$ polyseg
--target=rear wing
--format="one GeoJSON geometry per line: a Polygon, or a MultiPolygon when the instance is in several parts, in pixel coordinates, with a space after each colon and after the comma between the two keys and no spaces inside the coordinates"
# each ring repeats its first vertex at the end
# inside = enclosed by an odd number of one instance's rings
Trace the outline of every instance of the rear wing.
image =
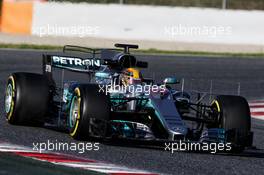
{"type": "Polygon", "coordinates": [[[101,59],[91,58],[85,58],[85,59],[78,57],[73,56],[55,55],[43,55],[43,64],[45,67],[45,71],[47,72],[51,72],[53,67],[57,68],[66,69],[73,71],[84,72],[93,72],[99,69],[102,63],[101,59]]]}
{"type": "Polygon", "coordinates": [[[148,62],[137,61],[135,57],[129,53],[129,49],[135,49],[139,47],[137,45],[121,44],[115,44],[115,46],[119,48],[123,48],[123,50],[119,49],[95,49],[77,46],[71,45],[67,45],[63,47],[63,54],[59,55],[55,55],[43,54],[43,73],[46,74],[52,73],[52,69],[55,68],[66,69],[72,71],[82,72],[87,73],[93,73],[97,71],[102,65],[107,65],[112,67],[112,69],[121,69],[129,67],[133,67],[148,68],[148,62]],[[70,56],[77,53],[84,56],[70,56]]]}
{"type": "Polygon", "coordinates": [[[53,67],[57,68],[66,69],[73,71],[84,72],[88,72],[86,73],[97,71],[95,70],[99,69],[103,62],[103,60],[99,58],[102,51],[102,49],[94,49],[83,47],[77,46],[67,45],[63,47],[63,54],[59,55],[43,55],[43,71],[47,72],[51,72],[53,67]],[[68,56],[75,54],[73,53],[77,54],[76,53],[84,55],[83,57],[73,56],[68,56]],[[65,55],[68,54],[70,55],[65,55]]]}
{"type": "Polygon", "coordinates": [[[114,46],[117,48],[123,48],[121,49],[95,49],[77,46],[69,45],[64,46],[63,49],[63,53],[70,52],[79,52],[91,55],[90,59],[93,59],[94,62],[96,58],[98,62],[99,57],[101,60],[101,64],[108,65],[113,65],[121,67],[119,68],[132,67],[146,68],[148,67],[148,63],[143,61],[136,61],[138,60],[134,56],[130,54],[130,49],[139,49],[138,45],[126,44],[122,44],[116,43],[114,46]]]}

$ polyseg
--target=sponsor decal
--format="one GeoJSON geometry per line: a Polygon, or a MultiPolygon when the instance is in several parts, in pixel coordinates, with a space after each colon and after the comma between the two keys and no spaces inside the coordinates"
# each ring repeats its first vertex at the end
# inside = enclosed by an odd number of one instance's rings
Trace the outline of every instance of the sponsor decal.
{"type": "Polygon", "coordinates": [[[97,68],[101,66],[101,63],[99,59],[83,59],[76,57],[57,56],[56,56],[52,56],[52,62],[53,66],[57,67],[73,69],[74,70],[89,70],[91,68],[97,68]]]}

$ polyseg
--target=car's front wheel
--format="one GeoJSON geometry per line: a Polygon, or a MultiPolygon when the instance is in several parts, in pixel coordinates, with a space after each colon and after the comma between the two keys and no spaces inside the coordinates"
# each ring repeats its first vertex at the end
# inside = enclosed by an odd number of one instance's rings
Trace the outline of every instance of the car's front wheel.
{"type": "Polygon", "coordinates": [[[250,129],[251,131],[251,120],[250,111],[248,103],[246,99],[240,96],[222,95],[218,96],[217,96],[212,105],[213,108],[218,111],[219,117],[218,115],[219,120],[218,127],[220,128],[224,128],[227,133],[227,142],[229,142],[233,144],[234,145],[234,149],[241,151],[243,150],[245,146],[251,146],[252,142],[252,139],[250,135],[251,134],[250,129]]]}
{"type": "Polygon", "coordinates": [[[70,109],[68,117],[69,124],[70,136],[76,139],[87,139],[90,137],[105,137],[107,129],[107,124],[109,120],[110,116],[110,101],[109,96],[99,91],[98,85],[92,84],[82,84],[77,86],[74,90],[71,102],[70,103],[70,109]]]}

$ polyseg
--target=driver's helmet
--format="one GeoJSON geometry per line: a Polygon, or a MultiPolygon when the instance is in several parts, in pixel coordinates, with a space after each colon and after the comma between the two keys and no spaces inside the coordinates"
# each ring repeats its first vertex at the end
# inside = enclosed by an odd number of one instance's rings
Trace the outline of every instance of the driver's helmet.
{"type": "Polygon", "coordinates": [[[127,86],[135,84],[141,84],[142,82],[142,75],[140,71],[138,69],[134,68],[128,68],[124,70],[120,75],[121,84],[125,86],[127,86]]]}

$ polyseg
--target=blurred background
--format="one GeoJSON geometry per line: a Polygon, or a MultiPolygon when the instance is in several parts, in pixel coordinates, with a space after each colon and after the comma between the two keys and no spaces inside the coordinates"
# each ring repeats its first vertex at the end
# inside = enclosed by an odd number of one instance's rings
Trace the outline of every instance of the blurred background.
{"type": "Polygon", "coordinates": [[[69,44],[74,44],[92,47],[112,47],[114,42],[126,42],[139,44],[142,49],[150,49],[180,51],[230,52],[233,53],[264,53],[264,0],[153,0],[53,0],[49,1],[43,0],[1,0],[0,35],[0,43],[15,44],[52,45],[58,46],[69,44]]]}
{"type": "Polygon", "coordinates": [[[54,0],[60,2],[66,1],[71,2],[79,2],[100,3],[113,3],[128,4],[143,5],[172,6],[193,7],[204,7],[230,9],[245,9],[249,10],[256,9],[263,10],[264,8],[264,1],[262,0],[54,0]]]}

